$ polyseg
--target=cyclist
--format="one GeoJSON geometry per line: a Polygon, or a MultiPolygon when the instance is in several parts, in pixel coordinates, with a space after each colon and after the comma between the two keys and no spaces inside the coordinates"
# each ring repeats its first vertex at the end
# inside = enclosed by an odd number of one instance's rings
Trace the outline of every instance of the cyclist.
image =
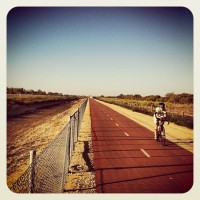
{"type": "Polygon", "coordinates": [[[165,107],[165,104],[163,103],[159,103],[155,110],[154,114],[153,115],[154,123],[156,124],[155,129],[155,134],[154,139],[156,140],[157,131],[158,123],[161,117],[164,117],[164,120],[166,120],[167,115],[165,107]]]}

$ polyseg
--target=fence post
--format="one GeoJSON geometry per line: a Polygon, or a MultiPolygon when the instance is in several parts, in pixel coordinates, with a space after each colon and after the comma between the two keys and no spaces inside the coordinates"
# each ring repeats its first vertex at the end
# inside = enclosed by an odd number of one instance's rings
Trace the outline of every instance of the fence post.
{"type": "Polygon", "coordinates": [[[70,115],[70,160],[71,160],[73,148],[73,134],[72,121],[72,115],[70,115]]]}
{"type": "Polygon", "coordinates": [[[34,184],[35,172],[35,165],[34,167],[35,163],[36,155],[36,150],[31,150],[30,153],[30,165],[31,167],[29,181],[29,189],[30,189],[29,193],[34,193],[35,183],[34,184]]]}
{"type": "Polygon", "coordinates": [[[79,132],[80,128],[80,115],[79,117],[80,111],[78,106],[78,121],[77,119],[78,123],[77,128],[77,132],[79,132]]]}

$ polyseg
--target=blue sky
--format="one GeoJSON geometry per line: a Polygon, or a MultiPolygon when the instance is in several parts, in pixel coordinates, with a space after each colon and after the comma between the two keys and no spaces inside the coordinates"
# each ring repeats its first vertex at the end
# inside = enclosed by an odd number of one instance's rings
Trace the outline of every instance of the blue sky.
{"type": "Polygon", "coordinates": [[[169,92],[182,93],[193,93],[193,18],[191,13],[188,9],[181,7],[148,7],[141,8],[137,7],[71,7],[38,7],[22,8],[18,7],[13,9],[8,13],[7,22],[7,87],[22,87],[26,89],[40,90],[55,92],[61,92],[65,94],[90,95],[109,95],[130,94],[139,94],[143,96],[150,95],[164,95],[169,92]]]}

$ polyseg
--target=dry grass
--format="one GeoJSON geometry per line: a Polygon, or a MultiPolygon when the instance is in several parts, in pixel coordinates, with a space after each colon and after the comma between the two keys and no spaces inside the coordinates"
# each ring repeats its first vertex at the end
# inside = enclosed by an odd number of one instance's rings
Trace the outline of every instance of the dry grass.
{"type": "MultiPolygon", "coordinates": [[[[148,110],[152,110],[152,106],[153,107],[157,106],[158,102],[147,101],[126,99],[112,98],[107,98],[103,97],[105,98],[100,98],[100,100],[110,103],[113,103],[117,105],[124,105],[137,108],[143,108],[148,110]]],[[[187,116],[193,116],[193,104],[178,104],[166,102],[165,103],[168,113],[171,113],[181,115],[184,113],[187,116]]]]}
{"type": "Polygon", "coordinates": [[[18,94],[7,94],[7,102],[8,106],[15,104],[31,104],[45,102],[51,101],[64,100],[70,100],[75,98],[72,96],[67,96],[45,95],[40,95],[18,94]]]}

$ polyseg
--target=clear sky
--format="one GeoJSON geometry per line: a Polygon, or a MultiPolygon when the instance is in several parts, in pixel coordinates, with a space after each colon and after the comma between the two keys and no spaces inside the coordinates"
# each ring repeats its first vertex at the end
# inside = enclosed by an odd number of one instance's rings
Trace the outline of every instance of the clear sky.
{"type": "Polygon", "coordinates": [[[159,8],[153,7],[146,8],[128,7],[92,7],[88,8],[80,7],[73,8],[67,7],[37,7],[23,8],[17,7],[10,11],[7,18],[7,87],[22,87],[26,89],[40,90],[55,92],[61,92],[65,94],[88,95],[117,95],[121,94],[159,95],[164,96],[167,92],[184,93],[193,93],[193,18],[192,14],[188,9],[181,7],[176,7],[172,8],[168,7],[159,8]]]}

